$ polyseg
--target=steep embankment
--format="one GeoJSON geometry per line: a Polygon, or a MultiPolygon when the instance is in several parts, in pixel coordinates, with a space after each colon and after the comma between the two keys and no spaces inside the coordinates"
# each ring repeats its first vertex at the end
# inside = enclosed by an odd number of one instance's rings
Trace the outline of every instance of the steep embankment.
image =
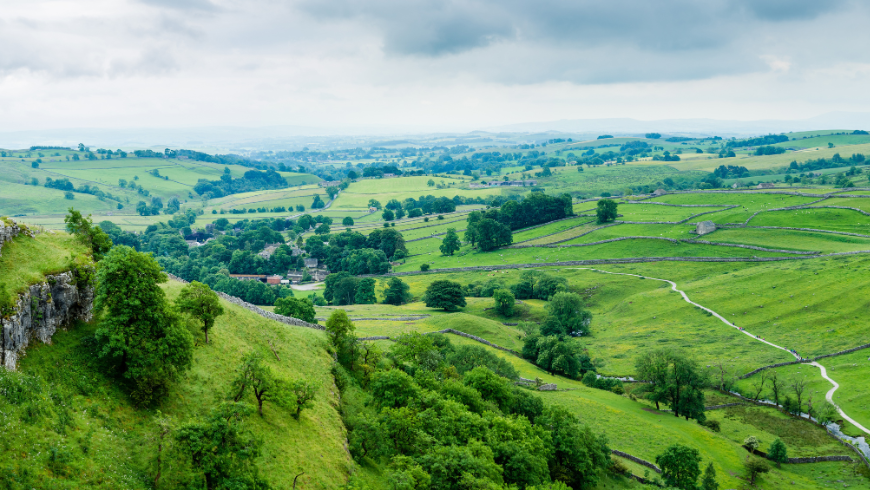
{"type": "MultiPolygon", "coordinates": [[[[134,408],[107,364],[99,361],[93,339],[95,324],[81,323],[54,336],[53,345],[33,345],[19,364],[19,373],[0,372],[0,393],[16,395],[0,397],[0,484],[4,474],[30,488],[153,488],[159,443],[163,442],[163,471],[157,488],[178,488],[191,471],[175,449],[171,433],[161,439],[157,418],[166,416],[172,428],[204,414],[226,398],[240,358],[252,351],[260,352],[277,376],[288,381],[304,379],[316,385],[316,397],[312,408],[304,410],[298,422],[290,416],[291,410],[266,402],[263,417],[255,414],[245,420],[249,428],[263,443],[261,456],[256,460],[261,474],[276,488],[292,488],[293,477],[303,472],[296,488],[331,489],[344,485],[352,463],[345,447],[345,430],[338,412],[339,396],[331,374],[332,359],[325,350],[325,335],[320,331],[286,325],[260,316],[226,300],[220,301],[227,313],[219,317],[209,336],[211,343],[204,346],[200,332],[192,369],[173,387],[158,411],[134,408]]],[[[176,297],[183,285],[173,280],[163,286],[170,301],[176,297]]],[[[255,403],[252,394],[243,401],[255,403]]]]}
{"type": "Polygon", "coordinates": [[[0,368],[14,370],[25,349],[34,338],[48,344],[58,328],[64,327],[77,320],[90,320],[93,291],[90,279],[93,275],[93,266],[84,248],[72,236],[57,233],[37,234],[7,218],[0,222],[0,309],[0,368]]]}

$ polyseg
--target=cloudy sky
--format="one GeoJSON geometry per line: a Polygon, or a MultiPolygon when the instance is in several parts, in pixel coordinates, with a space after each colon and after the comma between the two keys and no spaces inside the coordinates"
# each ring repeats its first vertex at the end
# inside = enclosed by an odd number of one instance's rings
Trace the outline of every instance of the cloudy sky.
{"type": "Polygon", "coordinates": [[[413,129],[466,129],[530,121],[622,117],[640,118],[801,119],[832,111],[870,111],[870,8],[866,2],[845,0],[526,0],[244,0],[3,0],[0,22],[0,132],[28,129],[294,125],[324,127],[401,127],[413,129]]]}

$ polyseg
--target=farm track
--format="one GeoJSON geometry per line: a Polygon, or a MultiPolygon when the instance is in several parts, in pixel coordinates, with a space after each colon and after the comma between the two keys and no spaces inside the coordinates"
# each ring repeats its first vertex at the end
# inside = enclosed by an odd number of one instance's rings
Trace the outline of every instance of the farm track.
{"type": "MultiPolygon", "coordinates": [[[[586,270],[608,274],[630,276],[664,282],[670,284],[672,290],[679,293],[685,301],[713,315],[727,325],[733,328],[757,341],[780,350],[787,352],[798,360],[802,358],[784,347],[780,346],[741,329],[713,310],[690,300],[687,294],[683,291],[677,288],[677,284],[669,280],[628,273],[622,273],[606,271],[598,269],[581,267],[575,269],[586,270]]],[[[826,400],[833,405],[844,419],[851,423],[857,428],[870,435],[870,431],[862,425],[851,418],[833,401],[833,395],[839,387],[838,383],[828,376],[826,368],[816,361],[807,364],[820,368],[821,377],[830,382],[833,386],[825,395],[826,400]]]]}

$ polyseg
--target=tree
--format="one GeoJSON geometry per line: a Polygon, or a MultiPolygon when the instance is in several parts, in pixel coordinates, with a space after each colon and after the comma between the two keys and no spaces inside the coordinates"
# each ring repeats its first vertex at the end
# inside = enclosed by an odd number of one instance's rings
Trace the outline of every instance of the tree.
{"type": "Polygon", "coordinates": [[[224,309],[220,304],[217,294],[208,286],[197,281],[193,281],[182,289],[181,292],[175,302],[176,307],[194,317],[202,323],[201,328],[205,335],[206,344],[209,344],[208,332],[213,326],[216,318],[224,313],[224,309]]]}
{"type": "Polygon", "coordinates": [[[769,373],[767,370],[762,370],[757,377],[754,378],[751,384],[753,388],[753,399],[757,401],[761,394],[768,379],[769,373]]]}
{"type": "Polygon", "coordinates": [[[206,418],[182,425],[175,433],[175,438],[182,453],[190,459],[192,466],[204,475],[206,490],[225,488],[249,488],[266,489],[269,485],[259,476],[255,462],[261,452],[261,442],[252,435],[243,421],[251,413],[251,406],[241,403],[224,403],[211,410],[206,418]]]}
{"type": "Polygon", "coordinates": [[[90,249],[95,260],[100,260],[111,248],[113,244],[109,235],[103,231],[101,227],[94,225],[91,216],[83,217],[81,213],[70,207],[64,221],[68,232],[76,236],[77,239],[90,249]]]}
{"type": "Polygon", "coordinates": [[[378,200],[374,199],[370,199],[368,203],[368,207],[376,209],[381,209],[381,204],[378,200]]]}
{"type": "Polygon", "coordinates": [[[508,317],[512,316],[514,313],[515,297],[508,289],[498,289],[493,294],[493,298],[496,306],[496,310],[502,315],[508,317]]]}
{"type": "Polygon", "coordinates": [[[330,200],[334,199],[337,194],[338,196],[339,190],[339,188],[334,186],[326,187],[326,191],[329,196],[330,200]]]}
{"type": "Polygon", "coordinates": [[[348,226],[346,227],[354,226],[354,221],[352,217],[348,216],[344,218],[342,222],[343,226],[348,226]]]}
{"type": "Polygon", "coordinates": [[[782,463],[787,463],[789,459],[788,457],[786,445],[777,437],[771,445],[768,451],[768,458],[777,463],[777,467],[780,468],[782,463]]]}
{"type": "Polygon", "coordinates": [[[579,336],[588,334],[592,316],[584,307],[581,297],[577,293],[559,292],[552,297],[545,307],[549,314],[541,328],[541,335],[572,336],[579,336]]]}
{"type": "Polygon", "coordinates": [[[312,407],[316,392],[316,388],[312,383],[300,380],[290,384],[289,389],[293,399],[293,404],[295,409],[292,415],[294,419],[298,420],[303,409],[312,407]]]}
{"type": "Polygon", "coordinates": [[[509,227],[495,220],[488,218],[484,218],[477,222],[473,223],[469,223],[469,229],[473,229],[473,234],[479,250],[484,251],[490,251],[512,243],[512,234],[509,227]]]}
{"type": "Polygon", "coordinates": [[[386,221],[391,221],[395,219],[395,216],[392,210],[388,209],[384,209],[383,213],[382,214],[382,218],[386,221]]]}
{"type": "Polygon", "coordinates": [[[744,461],[744,465],[749,475],[751,485],[755,485],[755,479],[761,474],[769,472],[770,468],[768,464],[763,460],[753,457],[751,457],[744,461]]]}
{"type": "Polygon", "coordinates": [[[317,323],[314,306],[311,300],[307,298],[302,298],[298,299],[293,297],[288,297],[276,299],[274,313],[281,315],[291,317],[310,323],[317,323]]]}
{"type": "Polygon", "coordinates": [[[552,433],[552,452],[548,462],[554,479],[561,481],[573,489],[592,488],[598,484],[602,470],[611,464],[610,453],[605,436],[596,436],[588,426],[581,423],[577,416],[565,408],[557,405],[548,407],[541,416],[535,420],[535,425],[545,428],[552,433]]]}
{"type": "Polygon", "coordinates": [[[436,186],[435,185],[435,181],[433,179],[429,179],[427,182],[427,186],[432,187],[436,186]]]}
{"type": "Polygon", "coordinates": [[[703,391],[708,385],[705,375],[698,367],[696,362],[675,351],[668,349],[660,349],[642,354],[636,361],[636,371],[638,378],[650,382],[639,389],[647,393],[647,398],[655,402],[658,409],[660,402],[668,404],[677,417],[681,415],[687,418],[694,418],[701,422],[705,421],[704,408],[704,396],[703,391]]]}
{"type": "Polygon", "coordinates": [[[341,279],[335,284],[332,303],[338,305],[350,305],[354,303],[356,297],[357,287],[361,279],[352,276],[348,276],[341,279]]]}
{"type": "Polygon", "coordinates": [[[750,435],[745,438],[743,445],[750,450],[751,453],[755,453],[760,445],[760,441],[754,436],[750,435]]]}
{"type": "Polygon", "coordinates": [[[786,381],[778,376],[778,372],[774,370],[771,370],[769,377],[772,392],[776,405],[780,405],[780,399],[785,390],[786,385],[786,381]]]}
{"type": "Polygon", "coordinates": [[[373,304],[377,303],[375,292],[376,281],[372,278],[364,278],[357,283],[354,304],[373,304]]]}
{"type": "Polygon", "coordinates": [[[699,466],[700,462],[700,452],[696,449],[678,444],[675,444],[668,447],[665,452],[657,456],[655,460],[657,465],[662,469],[662,477],[665,484],[669,486],[685,490],[695,490],[697,481],[701,473],[699,466]]]}
{"type": "Polygon", "coordinates": [[[436,308],[442,308],[446,311],[454,311],[461,307],[466,307],[466,302],[461,284],[447,280],[438,280],[433,282],[428,286],[423,299],[427,307],[436,308]]]}
{"type": "Polygon", "coordinates": [[[397,277],[393,277],[388,281],[387,286],[384,292],[384,304],[400,305],[410,300],[410,288],[407,284],[397,277]]]}
{"type": "Polygon", "coordinates": [[[193,339],[191,333],[183,327],[179,315],[170,308],[163,291],[158,284],[166,281],[167,277],[151,254],[138,252],[127,246],[116,246],[110,250],[101,263],[97,273],[94,309],[101,319],[94,335],[99,345],[99,356],[105,358],[110,357],[116,359],[118,368],[126,379],[133,383],[131,396],[137,404],[148,405],[159,400],[167,393],[169,383],[175,380],[191,365],[193,356],[193,339]]]}
{"type": "Polygon", "coordinates": [[[440,246],[440,250],[442,254],[448,256],[452,256],[455,252],[459,250],[461,245],[457,234],[454,228],[448,228],[447,232],[440,246]]]}
{"type": "Polygon", "coordinates": [[[597,222],[601,224],[615,220],[618,216],[617,209],[617,203],[610,199],[602,199],[597,202],[597,208],[596,212],[597,216],[597,222]]]}
{"type": "Polygon", "coordinates": [[[719,490],[719,485],[716,480],[716,474],[715,469],[711,461],[706,468],[703,475],[700,487],[701,490],[719,490]]]}
{"type": "Polygon", "coordinates": [[[355,326],[350,320],[344,310],[336,310],[330,316],[326,323],[326,333],[330,345],[336,354],[337,361],[342,365],[347,367],[352,365],[355,358],[356,348],[355,326]]]}
{"type": "Polygon", "coordinates": [[[574,380],[582,374],[594,370],[594,366],[577,341],[571,338],[562,338],[555,336],[542,336],[538,334],[532,334],[525,337],[522,351],[523,357],[531,360],[538,366],[553,374],[561,374],[574,380]]]}
{"type": "Polygon", "coordinates": [[[232,381],[233,402],[239,402],[250,387],[257,401],[259,415],[263,416],[263,403],[270,400],[281,406],[288,406],[288,390],[284,383],[275,377],[271,369],[265,364],[261,355],[255,352],[245,355],[236,372],[236,378],[232,381]]]}
{"type": "Polygon", "coordinates": [[[802,376],[796,376],[789,381],[789,385],[795,395],[796,399],[795,404],[796,411],[796,415],[801,416],[803,408],[803,404],[802,400],[804,391],[806,390],[807,384],[806,377],[802,376]]]}

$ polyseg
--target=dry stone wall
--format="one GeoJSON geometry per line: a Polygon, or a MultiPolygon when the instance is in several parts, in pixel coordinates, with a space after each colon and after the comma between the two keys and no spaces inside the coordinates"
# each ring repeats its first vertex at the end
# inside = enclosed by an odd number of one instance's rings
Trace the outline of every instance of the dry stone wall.
{"type": "Polygon", "coordinates": [[[10,316],[0,319],[2,334],[0,349],[0,364],[8,370],[15,370],[20,358],[31,341],[35,339],[47,344],[51,344],[51,339],[58,328],[63,328],[75,321],[90,321],[92,317],[94,290],[90,284],[79,284],[73,272],[66,272],[61,274],[46,276],[46,282],[30,286],[26,292],[20,295],[15,303],[14,311],[10,316]]]}

